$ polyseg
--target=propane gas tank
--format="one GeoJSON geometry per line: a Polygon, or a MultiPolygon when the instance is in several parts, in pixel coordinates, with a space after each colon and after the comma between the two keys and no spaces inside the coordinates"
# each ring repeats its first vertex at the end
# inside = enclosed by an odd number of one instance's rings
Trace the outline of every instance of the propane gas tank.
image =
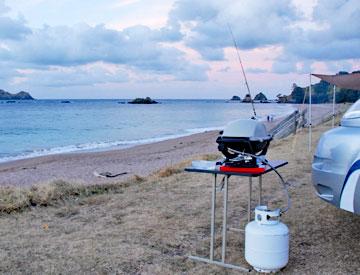
{"type": "Polygon", "coordinates": [[[255,210],[255,220],[247,224],[245,231],[245,260],[259,272],[275,272],[286,266],[288,262],[289,248],[289,231],[287,226],[280,222],[280,208],[273,211],[268,210],[267,206],[257,206],[255,210]]]}

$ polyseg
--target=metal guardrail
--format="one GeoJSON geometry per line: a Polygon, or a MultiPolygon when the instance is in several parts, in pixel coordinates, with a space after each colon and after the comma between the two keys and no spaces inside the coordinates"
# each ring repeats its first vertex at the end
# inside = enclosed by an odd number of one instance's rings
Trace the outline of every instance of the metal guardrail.
{"type": "MultiPolygon", "coordinates": [[[[336,111],[334,115],[332,111],[330,111],[324,114],[320,117],[316,118],[313,118],[312,122],[312,126],[316,126],[320,124],[331,120],[338,115],[342,113],[340,111],[336,111]]],[[[307,117],[305,117],[305,120],[304,127],[309,127],[307,117]]]]}
{"type": "Polygon", "coordinates": [[[270,133],[271,134],[272,134],[274,138],[279,139],[283,138],[291,134],[292,133],[296,133],[296,130],[304,125],[305,120],[304,117],[306,112],[306,108],[305,110],[300,112],[297,110],[295,111],[278,124],[270,133]]]}
{"type": "MultiPolygon", "coordinates": [[[[306,108],[301,111],[297,110],[288,116],[283,120],[274,128],[270,132],[275,139],[280,139],[285,137],[293,133],[296,134],[296,130],[303,127],[309,127],[309,124],[307,115],[308,109],[306,108]]],[[[319,117],[312,120],[312,127],[322,123],[329,121],[333,119],[333,117],[345,112],[347,108],[340,109],[336,110],[334,115],[332,110],[326,113],[319,117]]]]}

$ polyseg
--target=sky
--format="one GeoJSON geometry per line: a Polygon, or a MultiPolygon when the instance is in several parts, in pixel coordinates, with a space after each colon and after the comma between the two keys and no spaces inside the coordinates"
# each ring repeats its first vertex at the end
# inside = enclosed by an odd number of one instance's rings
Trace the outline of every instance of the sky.
{"type": "Polygon", "coordinates": [[[37,98],[132,98],[149,96],[155,98],[229,98],[233,95],[246,96],[246,87],[230,31],[232,30],[241,57],[252,95],[261,92],[273,99],[278,94],[290,94],[293,82],[300,86],[309,85],[309,72],[334,74],[340,71],[360,71],[360,0],[354,0],[145,0],[0,0],[0,88],[12,92],[27,91],[37,98]]]}

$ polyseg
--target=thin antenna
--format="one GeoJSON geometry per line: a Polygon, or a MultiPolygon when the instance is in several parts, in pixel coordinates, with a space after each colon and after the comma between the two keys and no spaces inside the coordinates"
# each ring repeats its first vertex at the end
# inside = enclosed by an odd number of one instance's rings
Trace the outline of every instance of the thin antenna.
{"type": "Polygon", "coordinates": [[[249,96],[250,94],[250,99],[252,106],[252,107],[254,114],[255,118],[257,116],[256,113],[254,105],[251,94],[249,86],[247,80],[245,72],[243,66],[239,51],[235,38],[230,25],[228,24],[227,23],[234,45],[234,46],[236,50],[239,62],[241,66],[242,71],[245,81],[245,82],[247,89],[249,96]]]}

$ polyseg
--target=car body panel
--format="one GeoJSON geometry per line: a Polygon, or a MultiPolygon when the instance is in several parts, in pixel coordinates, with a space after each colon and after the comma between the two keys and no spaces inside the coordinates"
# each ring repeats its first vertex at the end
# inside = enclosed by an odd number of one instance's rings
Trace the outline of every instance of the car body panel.
{"type": "Polygon", "coordinates": [[[340,208],[352,212],[356,212],[358,209],[360,199],[356,199],[356,198],[360,198],[360,188],[357,186],[360,181],[360,160],[357,160],[351,167],[345,179],[340,202],[340,208]],[[357,207],[354,206],[356,205],[357,207]]]}
{"type": "MultiPolygon", "coordinates": [[[[360,198],[360,177],[359,175],[358,179],[355,192],[355,198],[360,198]]],[[[360,199],[355,199],[354,204],[354,212],[356,213],[360,213],[360,199]]]]}
{"type": "Polygon", "coordinates": [[[319,140],[312,165],[312,178],[313,184],[316,190],[316,194],[322,199],[334,205],[339,208],[355,213],[360,214],[360,99],[344,115],[340,126],[330,130],[324,133],[319,140]]]}

